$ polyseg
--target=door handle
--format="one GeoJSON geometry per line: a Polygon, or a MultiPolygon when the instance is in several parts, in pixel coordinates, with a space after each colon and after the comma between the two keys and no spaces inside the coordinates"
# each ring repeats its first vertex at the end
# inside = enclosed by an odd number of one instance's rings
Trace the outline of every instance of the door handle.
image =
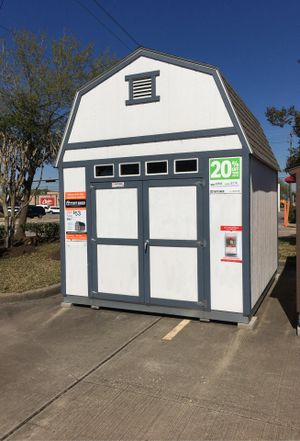
{"type": "Polygon", "coordinates": [[[144,251],[146,254],[149,244],[149,239],[147,239],[144,243],[144,251]]]}

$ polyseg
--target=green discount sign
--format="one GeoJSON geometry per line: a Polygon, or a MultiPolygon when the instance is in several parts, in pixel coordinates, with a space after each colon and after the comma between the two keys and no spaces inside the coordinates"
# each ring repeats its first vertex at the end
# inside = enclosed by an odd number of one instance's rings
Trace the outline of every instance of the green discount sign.
{"type": "Polygon", "coordinates": [[[236,157],[234,158],[216,158],[210,159],[209,168],[210,166],[210,180],[236,179],[240,179],[241,173],[241,158],[236,157]]]}
{"type": "Polygon", "coordinates": [[[209,161],[209,171],[210,193],[221,193],[225,194],[232,193],[241,193],[241,169],[242,157],[229,157],[227,158],[211,158],[209,161]]]}

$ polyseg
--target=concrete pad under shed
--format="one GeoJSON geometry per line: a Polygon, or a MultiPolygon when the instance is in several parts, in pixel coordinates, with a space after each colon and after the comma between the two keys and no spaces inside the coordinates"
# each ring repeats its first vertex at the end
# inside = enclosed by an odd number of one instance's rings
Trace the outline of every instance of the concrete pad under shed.
{"type": "MultiPolygon", "coordinates": [[[[101,309],[96,315],[90,308],[75,307],[58,315],[59,300],[45,308],[52,312],[47,319],[44,303],[38,305],[21,315],[19,310],[8,310],[5,318],[12,318],[15,328],[10,328],[14,345],[13,351],[6,350],[7,369],[18,357],[19,371],[14,370],[10,383],[10,390],[15,396],[0,397],[2,422],[9,417],[8,427],[14,428],[7,440],[121,440],[174,440],[300,440],[300,424],[299,340],[295,335],[294,317],[290,312],[293,301],[294,273],[287,267],[271,295],[265,299],[258,313],[259,317],[256,328],[251,332],[245,332],[233,325],[212,322],[208,324],[193,320],[170,341],[161,341],[163,337],[178,325],[182,319],[167,317],[160,318],[141,314],[101,309]],[[36,346],[32,348],[31,361],[22,350],[16,356],[16,340],[23,344],[26,333],[36,346]],[[18,410],[31,401],[36,406],[30,417],[17,427],[12,425],[20,421],[18,410]],[[39,411],[37,394],[42,394],[43,388],[46,405],[39,411]],[[44,332],[32,332],[43,318],[45,323],[44,332]],[[61,388],[56,399],[51,400],[50,388],[61,388]],[[78,376],[74,383],[68,382],[68,372],[78,376]],[[58,383],[56,366],[63,384],[58,383]],[[40,345],[48,352],[48,358],[41,350],[40,345]],[[44,368],[39,378],[38,367],[44,368]],[[128,343],[122,343],[126,333],[128,343]],[[135,332],[128,332],[131,324],[135,332]],[[11,408],[17,405],[17,413],[11,408]]],[[[10,324],[5,319],[0,328],[10,324]]],[[[10,375],[3,369],[6,379],[10,375]]]]}

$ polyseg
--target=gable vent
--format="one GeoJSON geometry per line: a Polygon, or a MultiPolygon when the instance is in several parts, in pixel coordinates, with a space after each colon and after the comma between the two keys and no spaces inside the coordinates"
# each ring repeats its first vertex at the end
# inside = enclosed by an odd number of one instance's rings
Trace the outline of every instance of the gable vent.
{"type": "Polygon", "coordinates": [[[126,105],[141,104],[160,101],[160,97],[156,95],[156,77],[160,75],[160,71],[154,71],[150,72],[147,72],[125,76],[125,81],[128,82],[129,88],[129,98],[126,102],[126,105]]]}
{"type": "Polygon", "coordinates": [[[132,82],[133,92],[133,99],[140,98],[144,98],[151,97],[152,95],[152,90],[153,86],[151,77],[140,80],[135,80],[132,82]]]}

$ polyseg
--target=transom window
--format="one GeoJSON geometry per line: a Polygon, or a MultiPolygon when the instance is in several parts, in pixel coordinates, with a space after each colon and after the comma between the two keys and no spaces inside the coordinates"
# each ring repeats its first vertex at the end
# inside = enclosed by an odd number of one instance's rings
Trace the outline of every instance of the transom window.
{"type": "Polygon", "coordinates": [[[146,162],[146,175],[154,175],[167,174],[168,172],[168,162],[167,160],[165,161],[152,161],[146,162]]]}
{"type": "Polygon", "coordinates": [[[174,172],[175,174],[184,173],[196,173],[198,170],[198,159],[194,158],[192,159],[179,159],[174,161],[174,172]]]}
{"type": "Polygon", "coordinates": [[[114,175],[114,165],[112,164],[105,164],[101,165],[95,165],[94,170],[95,177],[113,177],[114,175]]]}
{"type": "Polygon", "coordinates": [[[160,97],[156,95],[156,77],[160,75],[160,71],[151,71],[153,72],[148,72],[130,75],[125,76],[125,81],[127,81],[129,86],[129,98],[126,102],[126,105],[143,104],[143,103],[156,102],[160,100],[160,97]]]}
{"type": "Polygon", "coordinates": [[[122,176],[136,176],[140,175],[140,163],[121,163],[119,166],[119,175],[122,176]]]}

